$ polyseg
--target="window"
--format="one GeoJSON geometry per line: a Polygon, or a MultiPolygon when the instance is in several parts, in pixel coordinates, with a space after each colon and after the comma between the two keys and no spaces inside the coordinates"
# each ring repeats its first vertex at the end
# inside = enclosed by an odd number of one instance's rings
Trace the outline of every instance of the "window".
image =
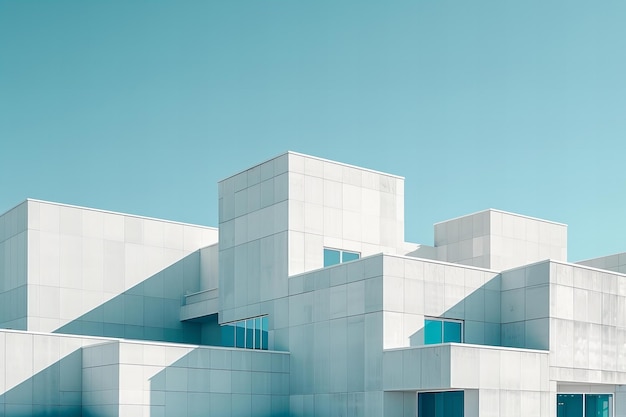
{"type": "Polygon", "coordinates": [[[330,266],[351,261],[360,259],[360,253],[340,250],[324,248],[324,267],[330,266]]]}
{"type": "Polygon", "coordinates": [[[418,417],[464,417],[464,391],[447,391],[445,392],[432,392],[418,393],[418,417]]]}
{"type": "Polygon", "coordinates": [[[424,344],[433,344],[454,342],[459,343],[463,343],[463,322],[459,320],[444,319],[438,318],[426,318],[424,328],[424,344]]]}
{"type": "Polygon", "coordinates": [[[223,324],[221,328],[222,342],[222,346],[252,349],[257,349],[268,350],[268,316],[259,317],[223,324]]]}
{"type": "Polygon", "coordinates": [[[612,417],[612,394],[557,394],[557,417],[612,417]]]}

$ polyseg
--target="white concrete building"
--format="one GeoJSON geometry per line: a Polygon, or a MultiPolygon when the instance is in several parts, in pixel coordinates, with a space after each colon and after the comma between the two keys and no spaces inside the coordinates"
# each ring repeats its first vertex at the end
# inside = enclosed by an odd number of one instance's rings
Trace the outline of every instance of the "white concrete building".
{"type": "Polygon", "coordinates": [[[289,152],[219,182],[219,229],[27,199],[0,217],[0,368],[0,416],[389,416],[610,417],[626,415],[626,254],[575,263],[567,263],[567,225],[491,209],[434,225],[434,247],[404,241],[404,183],[401,177],[289,152]]]}

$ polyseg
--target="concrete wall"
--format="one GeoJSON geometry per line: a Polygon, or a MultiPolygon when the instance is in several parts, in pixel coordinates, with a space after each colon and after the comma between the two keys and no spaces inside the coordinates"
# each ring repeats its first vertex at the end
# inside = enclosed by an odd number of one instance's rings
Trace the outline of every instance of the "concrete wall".
{"type": "Polygon", "coordinates": [[[357,252],[364,256],[380,253],[396,253],[404,248],[404,179],[393,175],[373,171],[299,154],[289,153],[289,276],[323,267],[323,247],[357,252]]]}
{"type": "Polygon", "coordinates": [[[204,416],[208,415],[231,416],[287,416],[289,412],[289,354],[285,353],[179,345],[168,345],[149,343],[115,341],[85,348],[83,354],[83,366],[84,410],[86,415],[107,417],[164,416],[204,416]]]}
{"type": "Polygon", "coordinates": [[[491,268],[491,246],[490,242],[491,226],[491,211],[485,211],[438,223],[434,225],[434,239],[438,254],[438,259],[445,261],[486,268],[491,268]]]}
{"type": "Polygon", "coordinates": [[[626,253],[620,253],[607,256],[586,260],[577,262],[577,264],[583,265],[595,268],[607,270],[626,274],[626,253]]]}
{"type": "Polygon", "coordinates": [[[218,265],[219,257],[219,244],[216,244],[200,249],[200,281],[199,290],[202,291],[217,289],[219,288],[219,269],[218,265]]]}
{"type": "Polygon", "coordinates": [[[521,417],[534,415],[548,417],[554,415],[550,400],[552,396],[548,380],[549,372],[548,352],[457,344],[447,344],[388,350],[383,353],[383,389],[387,391],[414,391],[423,392],[443,390],[465,390],[466,416],[521,417]],[[478,394],[477,402],[472,395],[472,391],[478,394]]]}
{"type": "Polygon", "coordinates": [[[101,343],[102,339],[60,335],[50,335],[4,330],[0,330],[0,415],[8,417],[27,416],[82,416],[82,382],[81,378],[82,358],[81,348],[92,344],[101,343]]]}
{"type": "Polygon", "coordinates": [[[225,416],[288,416],[289,398],[289,357],[288,353],[139,342],[100,338],[3,330],[0,335],[0,415],[8,417],[27,416],[136,416],[140,415],[165,416],[199,416],[207,414],[225,416]]]}
{"type": "Polygon", "coordinates": [[[572,381],[584,383],[611,384],[626,384],[626,351],[623,347],[626,343],[626,275],[597,270],[582,266],[552,262],[550,266],[551,275],[550,304],[550,325],[551,379],[561,381],[572,381]]]}
{"type": "Polygon", "coordinates": [[[382,369],[383,336],[382,315],[382,256],[374,256],[365,259],[290,277],[289,284],[288,315],[276,319],[275,341],[276,345],[287,343],[291,356],[291,404],[290,411],[292,416],[317,415],[383,416],[382,369]]]}
{"type": "Polygon", "coordinates": [[[438,250],[438,258],[441,260],[497,270],[503,270],[547,259],[567,261],[567,225],[496,210],[491,209],[435,224],[435,245],[438,250]]]}
{"type": "Polygon", "coordinates": [[[423,331],[425,316],[464,320],[465,341],[469,343],[495,345],[500,345],[500,282],[497,272],[434,261],[404,257],[385,255],[382,286],[384,341],[384,349],[424,345],[423,331]]]}
{"type": "Polygon", "coordinates": [[[28,254],[27,247],[28,207],[26,201],[0,216],[0,327],[25,330],[27,326],[27,284],[28,254]]]}
{"type": "MultiPolygon", "coordinates": [[[[219,320],[223,323],[266,314],[270,316],[270,344],[273,339],[274,322],[282,320],[278,315],[287,314],[288,277],[323,267],[323,255],[325,247],[359,252],[363,256],[388,251],[404,251],[403,232],[404,191],[402,178],[290,152],[235,175],[220,182],[220,217],[219,282],[221,306],[219,320]]],[[[281,342],[279,331],[278,342],[269,348],[288,349],[288,344],[281,342]]]]}
{"type": "Polygon", "coordinates": [[[219,232],[219,264],[220,322],[228,322],[268,313],[271,308],[267,301],[287,295],[288,239],[288,192],[289,188],[288,165],[288,158],[285,154],[219,182],[220,219],[219,232]]]}
{"type": "Polygon", "coordinates": [[[199,342],[199,334],[194,334],[189,324],[179,322],[179,311],[184,293],[200,290],[200,257],[198,249],[217,242],[217,229],[44,202],[28,200],[28,329],[36,331],[186,342],[199,342]]]}
{"type": "Polygon", "coordinates": [[[539,263],[502,272],[501,277],[501,315],[502,345],[521,348],[548,350],[550,345],[550,299],[551,295],[550,274],[550,262],[544,261],[539,263]]]}
{"type": "Polygon", "coordinates": [[[496,210],[490,210],[491,224],[491,250],[491,269],[502,270],[548,259],[567,261],[567,225],[549,221],[496,210]]]}

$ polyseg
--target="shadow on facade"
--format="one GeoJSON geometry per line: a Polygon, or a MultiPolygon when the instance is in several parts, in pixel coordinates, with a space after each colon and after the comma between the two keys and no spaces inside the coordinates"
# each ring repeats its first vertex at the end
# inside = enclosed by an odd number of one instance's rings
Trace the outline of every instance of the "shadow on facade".
{"type": "Polygon", "coordinates": [[[56,333],[91,336],[120,338],[195,344],[202,344],[202,323],[180,322],[180,311],[184,295],[199,290],[200,250],[192,253],[113,298],[54,331],[56,333]]]}
{"type": "MultiPolygon", "coordinates": [[[[80,417],[82,413],[82,354],[80,349],[66,356],[0,395],[0,415],[8,417],[25,417],[29,416],[38,417],[49,416],[80,417]]],[[[11,366],[20,366],[18,363],[11,366]]]]}
{"type": "MultiPolygon", "coordinates": [[[[459,320],[463,322],[463,343],[514,348],[549,350],[549,294],[550,290],[549,277],[550,270],[542,264],[524,267],[522,275],[518,268],[500,273],[478,288],[438,317],[432,318],[459,320]],[[502,289],[501,285],[503,276],[507,278],[512,288],[502,289]],[[536,283],[531,285],[525,283],[532,276],[536,283]],[[523,281],[515,284],[514,279],[519,279],[523,281]]],[[[425,344],[424,327],[410,336],[410,346],[420,346],[425,344]]]]}
{"type": "Polygon", "coordinates": [[[237,349],[222,349],[196,348],[191,351],[150,378],[150,415],[161,416],[214,416],[268,416],[287,417],[289,413],[289,379],[288,366],[284,369],[273,369],[276,354],[272,352],[237,349]],[[268,361],[265,367],[259,365],[262,360],[268,361]]]}
{"type": "MultiPolygon", "coordinates": [[[[482,345],[501,346],[501,295],[500,286],[501,276],[497,275],[475,290],[453,306],[434,319],[447,319],[463,321],[463,343],[482,345]],[[490,320],[486,321],[489,316],[490,320]]],[[[421,346],[425,344],[424,326],[409,337],[410,346],[421,346]]]]}

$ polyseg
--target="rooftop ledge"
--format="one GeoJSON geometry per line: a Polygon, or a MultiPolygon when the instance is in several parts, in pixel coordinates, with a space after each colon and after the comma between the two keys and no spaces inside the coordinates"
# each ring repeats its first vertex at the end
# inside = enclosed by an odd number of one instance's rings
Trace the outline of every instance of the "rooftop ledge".
{"type": "Polygon", "coordinates": [[[218,183],[222,182],[256,167],[264,164],[270,161],[278,158],[284,155],[288,155],[290,154],[304,157],[306,158],[318,160],[324,162],[332,163],[338,165],[352,168],[377,174],[404,180],[405,178],[401,176],[384,172],[371,169],[336,161],[296,152],[292,151],[287,151],[282,153],[271,158],[267,159],[248,168],[241,170],[218,181],[218,183]]]}
{"type": "Polygon", "coordinates": [[[1,215],[29,201],[53,205],[97,212],[124,216],[156,221],[164,223],[168,223],[196,227],[213,230],[218,230],[217,227],[194,224],[170,220],[151,217],[139,215],[93,208],[50,201],[28,198],[11,208],[0,214],[1,215]]]}
{"type": "Polygon", "coordinates": [[[536,221],[539,221],[556,225],[567,227],[567,224],[534,217],[529,216],[497,209],[491,208],[487,209],[449,219],[435,223],[433,224],[436,225],[441,224],[467,217],[486,212],[496,212],[504,214],[523,218],[536,221]]]}
{"type": "MultiPolygon", "coordinates": [[[[292,278],[304,275],[306,275],[323,270],[342,267],[352,264],[371,259],[378,256],[387,257],[391,257],[409,260],[425,262],[468,269],[492,273],[501,273],[501,271],[478,267],[470,265],[467,265],[424,258],[380,252],[380,253],[369,255],[350,262],[341,263],[325,267],[315,269],[291,275],[287,278],[292,278]]],[[[539,262],[545,262],[544,260],[539,262]]]]}
{"type": "Polygon", "coordinates": [[[502,346],[484,345],[463,343],[459,343],[449,342],[451,343],[431,344],[425,345],[396,348],[384,349],[383,352],[391,352],[408,350],[417,349],[422,349],[435,347],[448,346],[458,347],[479,349],[496,350],[500,350],[520,352],[534,353],[543,354],[549,354],[549,350],[530,349],[526,348],[519,348],[502,346]]]}

